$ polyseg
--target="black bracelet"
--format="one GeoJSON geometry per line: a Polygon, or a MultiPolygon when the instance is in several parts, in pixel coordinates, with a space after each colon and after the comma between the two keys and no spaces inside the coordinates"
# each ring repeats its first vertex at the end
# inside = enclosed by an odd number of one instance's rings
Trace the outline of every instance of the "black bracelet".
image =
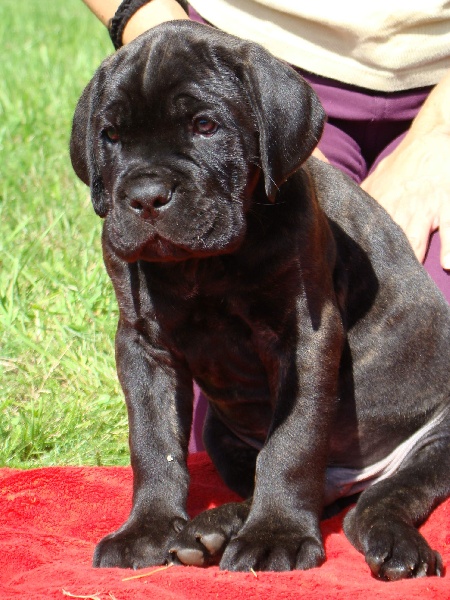
{"type": "MultiPolygon", "coordinates": [[[[149,3],[152,0],[123,0],[119,6],[114,16],[110,21],[108,27],[110,37],[116,50],[123,46],[122,37],[124,30],[128,22],[135,13],[143,6],[149,3]]],[[[187,0],[175,0],[181,5],[184,10],[188,13],[188,4],[187,0]]]]}

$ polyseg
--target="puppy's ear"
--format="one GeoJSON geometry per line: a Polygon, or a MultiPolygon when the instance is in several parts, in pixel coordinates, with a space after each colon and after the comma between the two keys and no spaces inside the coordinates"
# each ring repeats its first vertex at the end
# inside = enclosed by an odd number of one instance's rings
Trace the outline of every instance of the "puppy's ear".
{"type": "Polygon", "coordinates": [[[95,127],[93,121],[93,116],[99,103],[99,96],[102,85],[102,75],[100,69],[84,90],[77,104],[73,120],[70,144],[70,156],[75,173],[91,190],[91,197],[95,212],[102,218],[106,216],[108,206],[102,179],[100,175],[96,153],[95,127]]]}
{"type": "Polygon", "coordinates": [[[288,65],[275,58],[261,47],[252,44],[247,46],[247,58],[242,77],[255,113],[259,134],[260,155],[261,165],[265,180],[265,187],[268,198],[273,202],[280,185],[307,159],[320,139],[325,119],[325,113],[316,94],[306,81],[288,65]]]}

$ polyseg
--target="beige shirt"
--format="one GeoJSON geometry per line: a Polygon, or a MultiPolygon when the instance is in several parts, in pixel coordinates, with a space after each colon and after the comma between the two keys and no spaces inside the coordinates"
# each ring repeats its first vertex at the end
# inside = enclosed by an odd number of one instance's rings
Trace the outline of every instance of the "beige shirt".
{"type": "Polygon", "coordinates": [[[259,43],[279,58],[313,73],[370,89],[389,92],[436,84],[450,68],[450,0],[378,0],[371,2],[359,0],[261,0],[188,0],[203,18],[224,31],[259,43]]]}

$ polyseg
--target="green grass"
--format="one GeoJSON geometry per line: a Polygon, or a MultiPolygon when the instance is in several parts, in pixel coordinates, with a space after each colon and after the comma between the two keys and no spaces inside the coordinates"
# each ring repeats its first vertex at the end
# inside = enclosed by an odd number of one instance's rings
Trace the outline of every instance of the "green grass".
{"type": "Polygon", "coordinates": [[[116,302],[102,262],[100,243],[101,223],[90,205],[87,188],[76,179],[71,167],[68,151],[71,121],[77,99],[99,63],[113,49],[106,32],[80,0],[25,0],[2,0],[0,4],[0,46],[3,50],[0,65],[0,466],[29,467],[58,464],[123,464],[128,462],[126,413],[115,371],[113,341],[117,318],[116,302]]]}

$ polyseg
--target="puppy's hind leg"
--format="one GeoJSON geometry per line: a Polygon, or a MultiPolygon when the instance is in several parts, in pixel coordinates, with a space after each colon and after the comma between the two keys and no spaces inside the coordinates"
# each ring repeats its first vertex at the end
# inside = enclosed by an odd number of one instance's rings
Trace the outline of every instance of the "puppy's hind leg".
{"type": "Polygon", "coordinates": [[[212,409],[209,409],[205,426],[204,443],[217,469],[227,485],[238,494],[247,499],[243,502],[233,502],[205,511],[186,524],[176,537],[169,552],[169,561],[179,564],[198,566],[207,566],[213,564],[218,564],[225,549],[231,538],[238,533],[246,520],[251,506],[251,496],[253,492],[256,460],[258,450],[246,444],[236,436],[217,418],[212,409]]]}
{"type": "Polygon", "coordinates": [[[238,533],[248,516],[251,504],[251,498],[243,502],[227,503],[218,507],[204,511],[188,523],[176,537],[169,552],[169,561],[178,564],[202,567],[219,564],[220,560],[227,545],[231,538],[238,533]]]}
{"type": "Polygon", "coordinates": [[[440,433],[435,440],[410,457],[394,475],[363,491],[355,508],[348,513],[344,522],[344,529],[347,536],[356,548],[364,554],[374,576],[385,581],[393,581],[405,578],[433,575],[443,576],[442,560],[438,552],[434,551],[416,528],[423,523],[437,505],[450,495],[450,439],[448,421],[440,426],[440,433]]]}
{"type": "Polygon", "coordinates": [[[215,414],[213,409],[209,408],[207,413],[203,437],[204,445],[218,472],[228,487],[243,498],[247,498],[253,495],[255,480],[256,460],[259,453],[258,449],[244,442],[222,423],[215,414]]]}

